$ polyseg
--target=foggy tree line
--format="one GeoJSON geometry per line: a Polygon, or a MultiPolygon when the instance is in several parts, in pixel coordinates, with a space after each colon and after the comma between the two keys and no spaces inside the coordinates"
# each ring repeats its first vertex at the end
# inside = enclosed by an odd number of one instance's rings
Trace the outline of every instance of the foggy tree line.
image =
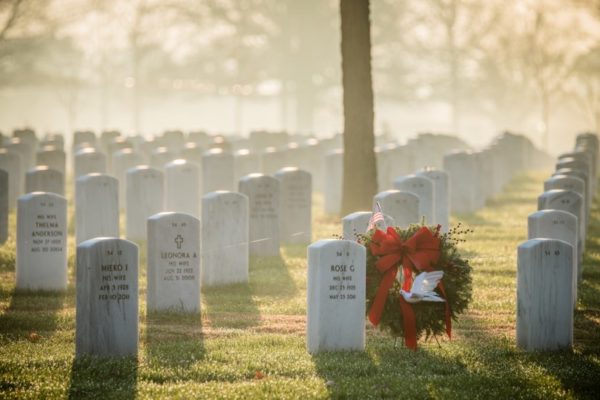
{"type": "MultiPolygon", "coordinates": [[[[269,96],[278,98],[281,119],[298,132],[314,131],[314,114],[319,108],[338,107],[341,79],[339,0],[139,0],[124,2],[93,0],[0,0],[0,89],[39,86],[53,88],[71,121],[76,119],[79,96],[83,88],[97,88],[101,99],[98,113],[107,121],[108,105],[119,88],[130,87],[134,94],[130,110],[135,130],[143,129],[142,112],[148,99],[165,97],[179,91],[191,97],[226,95],[236,98],[236,109],[241,110],[247,100],[269,96]]],[[[373,81],[375,100],[408,103],[442,102],[451,109],[449,127],[459,133],[466,115],[475,113],[485,116],[499,128],[519,127],[526,118],[537,120],[545,142],[551,129],[551,116],[557,109],[572,108],[593,128],[600,128],[600,2],[585,0],[371,0],[371,24],[373,81]]]]}

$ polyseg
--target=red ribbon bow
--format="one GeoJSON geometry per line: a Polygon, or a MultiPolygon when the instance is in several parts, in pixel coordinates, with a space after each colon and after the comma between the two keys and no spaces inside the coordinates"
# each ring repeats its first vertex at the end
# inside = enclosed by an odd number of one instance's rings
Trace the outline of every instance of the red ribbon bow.
{"type": "MultiPolygon", "coordinates": [[[[384,276],[371,306],[368,317],[372,324],[376,326],[379,324],[387,298],[388,293],[392,286],[398,271],[398,265],[402,264],[404,282],[402,288],[406,291],[411,291],[413,280],[412,274],[413,270],[429,272],[440,257],[440,238],[432,233],[428,227],[422,227],[408,240],[404,241],[393,227],[388,227],[387,232],[376,229],[370,247],[372,254],[379,257],[376,263],[376,267],[384,276]]],[[[411,305],[400,296],[401,311],[403,315],[405,339],[406,346],[414,350],[417,348],[416,333],[416,319],[411,305]]],[[[446,300],[446,330],[449,337],[451,337],[451,325],[449,305],[446,300]]],[[[446,297],[443,285],[440,281],[439,286],[443,296],[446,297]]]]}

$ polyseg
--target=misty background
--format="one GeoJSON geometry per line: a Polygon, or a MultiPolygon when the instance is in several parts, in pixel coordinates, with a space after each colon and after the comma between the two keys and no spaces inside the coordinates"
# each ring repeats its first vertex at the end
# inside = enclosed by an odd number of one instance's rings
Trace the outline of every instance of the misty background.
{"type": "MultiPolygon", "coordinates": [[[[172,129],[244,136],[254,130],[288,131],[325,138],[343,130],[339,0],[0,0],[0,130],[7,134],[16,128],[31,127],[39,133],[62,132],[69,138],[74,130],[119,130],[125,134],[140,134],[148,137],[172,129]]],[[[474,146],[486,144],[500,131],[508,130],[528,135],[537,146],[556,153],[573,143],[577,132],[600,129],[600,0],[371,0],[372,63],[375,99],[375,132],[383,140],[401,141],[422,132],[455,134],[474,146]]]]}

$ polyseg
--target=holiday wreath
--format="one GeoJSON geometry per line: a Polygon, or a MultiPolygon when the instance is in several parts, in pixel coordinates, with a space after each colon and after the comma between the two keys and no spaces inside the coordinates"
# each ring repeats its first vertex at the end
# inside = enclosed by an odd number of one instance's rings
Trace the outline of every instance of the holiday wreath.
{"type": "Polygon", "coordinates": [[[360,241],[367,247],[367,275],[366,279],[367,315],[372,324],[390,332],[393,337],[404,337],[405,345],[413,350],[417,348],[417,339],[423,335],[427,337],[439,335],[445,332],[451,338],[451,322],[468,307],[472,294],[471,268],[466,260],[462,258],[457,249],[456,243],[464,240],[459,237],[468,232],[459,225],[446,233],[440,235],[440,225],[434,228],[418,225],[412,225],[406,229],[395,227],[388,227],[386,232],[375,228],[363,235],[360,241]],[[421,293],[413,287],[419,285],[430,291],[421,293]]]}

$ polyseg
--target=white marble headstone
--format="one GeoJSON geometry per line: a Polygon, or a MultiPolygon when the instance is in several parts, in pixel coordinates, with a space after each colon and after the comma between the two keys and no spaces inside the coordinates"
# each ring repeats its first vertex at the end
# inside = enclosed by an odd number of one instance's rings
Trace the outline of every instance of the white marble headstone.
{"type": "Polygon", "coordinates": [[[348,351],[353,350],[362,351],[365,347],[365,313],[366,251],[364,246],[349,240],[321,240],[308,246],[307,312],[307,348],[309,353],[313,354],[326,351],[348,351]]]}
{"type": "Polygon", "coordinates": [[[260,154],[251,151],[247,149],[241,149],[236,151],[234,157],[234,175],[235,182],[239,182],[241,178],[249,174],[255,173],[259,173],[262,169],[261,158],[260,154]]]}
{"type": "Polygon", "coordinates": [[[553,350],[571,347],[573,342],[573,306],[572,302],[573,278],[573,249],[571,245],[563,241],[552,239],[533,239],[521,244],[518,249],[517,294],[517,317],[516,326],[518,346],[528,351],[553,350]]]}
{"type": "Polygon", "coordinates": [[[37,165],[45,165],[52,169],[56,170],[60,172],[66,177],[66,154],[63,150],[50,146],[48,147],[44,147],[41,151],[37,153],[37,165]]]}
{"type": "Polygon", "coordinates": [[[260,256],[276,256],[280,254],[279,214],[280,200],[280,185],[278,180],[273,177],[261,174],[250,174],[239,181],[239,192],[248,196],[249,202],[249,220],[250,254],[260,256]]]}
{"type": "Polygon", "coordinates": [[[431,180],[434,185],[435,209],[434,211],[436,224],[441,224],[441,232],[446,232],[449,230],[450,220],[450,198],[449,175],[444,171],[430,169],[427,169],[417,172],[417,176],[424,176],[431,180]]]}
{"type": "MultiPolygon", "coordinates": [[[[561,240],[570,244],[576,250],[579,245],[579,236],[576,216],[568,212],[560,210],[542,210],[528,215],[528,239],[544,238],[561,240]]],[[[577,251],[573,251],[573,264],[575,267],[573,270],[573,304],[575,308],[577,298],[577,289],[578,283],[581,279],[582,268],[577,251]]]]}
{"type": "Polygon", "coordinates": [[[156,169],[163,170],[165,165],[178,158],[177,154],[171,151],[166,147],[159,147],[154,150],[150,156],[150,166],[156,169]]]}
{"type": "Polygon", "coordinates": [[[85,241],[77,247],[76,339],[76,358],[86,355],[101,356],[137,356],[138,340],[138,246],[132,242],[122,239],[105,237],[85,241]]]}
{"type": "Polygon", "coordinates": [[[20,155],[21,163],[23,170],[27,170],[34,167],[35,163],[35,152],[32,148],[30,144],[18,138],[14,138],[5,143],[5,147],[10,151],[18,153],[20,155]]]}
{"type": "Polygon", "coordinates": [[[311,239],[312,201],[312,180],[309,172],[293,167],[287,167],[278,171],[274,176],[279,180],[280,194],[280,235],[282,243],[310,243],[311,239]]]}
{"type": "Polygon", "coordinates": [[[394,188],[401,191],[413,193],[419,197],[419,217],[425,217],[425,225],[434,225],[437,223],[434,211],[436,206],[435,201],[434,182],[425,176],[410,175],[395,179],[394,184],[394,188]]]}
{"type": "Polygon", "coordinates": [[[579,253],[582,254],[585,250],[586,228],[582,221],[585,221],[585,210],[583,204],[583,197],[575,191],[569,190],[554,189],[544,192],[538,196],[538,210],[555,209],[569,212],[577,217],[577,222],[579,233],[579,253]]]}
{"type": "Polygon", "coordinates": [[[118,194],[118,183],[117,179],[111,176],[102,174],[89,174],[77,179],[76,184],[76,200],[75,204],[76,224],[76,243],[79,244],[87,240],[98,237],[119,237],[119,217],[118,194]]]}
{"type": "Polygon", "coordinates": [[[147,254],[148,270],[147,307],[148,311],[166,310],[184,312],[200,312],[200,261],[201,257],[200,244],[200,220],[188,214],[172,212],[165,212],[154,215],[148,219],[148,241],[147,254]]]}
{"type": "Polygon", "coordinates": [[[167,164],[164,169],[165,173],[165,207],[167,211],[187,213],[197,218],[200,216],[201,199],[199,185],[199,169],[196,164],[182,159],[177,159],[167,164]]]}
{"type": "Polygon", "coordinates": [[[27,171],[25,179],[25,193],[38,192],[36,191],[53,193],[64,196],[64,187],[65,187],[63,174],[59,171],[51,169],[47,166],[39,166],[39,165],[34,168],[27,171]]]}
{"type": "Polygon", "coordinates": [[[127,199],[126,204],[126,234],[128,239],[138,242],[146,240],[147,232],[147,219],[152,216],[160,212],[164,211],[164,177],[162,171],[146,166],[138,166],[127,171],[126,182],[127,199]]]}
{"type": "Polygon", "coordinates": [[[113,175],[119,180],[119,203],[122,208],[126,206],[126,172],[130,169],[143,164],[143,157],[131,148],[126,148],[117,151],[112,156],[112,167],[113,175]]]}
{"type": "Polygon", "coordinates": [[[106,173],[107,169],[107,165],[106,156],[102,153],[93,148],[88,147],[80,150],[75,154],[74,161],[74,179],[93,173],[106,173]]]}
{"type": "Polygon", "coordinates": [[[576,176],[562,175],[555,175],[544,181],[544,191],[555,190],[553,189],[571,190],[576,192],[580,194],[584,202],[585,212],[585,221],[586,227],[589,220],[590,204],[586,201],[587,199],[586,195],[585,182],[581,179],[576,176]]]}
{"type": "Polygon", "coordinates": [[[20,197],[18,202],[17,219],[17,248],[16,271],[16,288],[32,290],[65,290],[67,285],[67,202],[65,198],[53,193],[33,192],[20,197]]]}
{"type": "MultiPolygon", "coordinates": [[[[343,230],[343,239],[355,241],[357,240],[357,235],[366,233],[369,222],[373,213],[369,211],[358,211],[345,216],[342,220],[343,230]]],[[[388,215],[384,214],[384,221],[380,221],[376,223],[376,228],[383,230],[390,226],[395,226],[395,222],[393,218],[388,215]]]]}
{"type": "Polygon", "coordinates": [[[343,168],[343,151],[339,149],[338,150],[334,150],[325,155],[324,185],[325,212],[329,214],[339,214],[341,210],[342,192],[343,168]]]}
{"type": "Polygon", "coordinates": [[[6,149],[0,148],[0,169],[5,170],[8,174],[8,203],[10,209],[14,209],[17,205],[17,200],[20,195],[24,193],[24,170],[21,165],[21,158],[18,153],[9,151],[6,149]]]}
{"type": "Polygon", "coordinates": [[[202,283],[203,287],[218,285],[248,282],[249,274],[249,204],[248,197],[241,193],[222,191],[217,191],[205,195],[202,200],[202,283]]]}
{"type": "Polygon", "coordinates": [[[444,169],[449,175],[451,191],[450,195],[451,207],[451,211],[458,213],[467,213],[475,211],[478,206],[478,188],[476,184],[478,180],[478,174],[476,160],[476,156],[467,152],[454,152],[444,156],[444,169]]]}
{"type": "Polygon", "coordinates": [[[215,191],[221,190],[230,191],[234,191],[234,160],[233,155],[218,148],[214,148],[204,153],[202,160],[202,193],[205,194],[215,191]]]}
{"type": "Polygon", "coordinates": [[[408,227],[411,224],[417,224],[421,222],[419,211],[419,204],[420,200],[418,196],[413,193],[396,190],[389,190],[378,193],[374,198],[374,204],[379,201],[383,213],[390,216],[395,222],[396,226],[404,228],[408,227]]]}

